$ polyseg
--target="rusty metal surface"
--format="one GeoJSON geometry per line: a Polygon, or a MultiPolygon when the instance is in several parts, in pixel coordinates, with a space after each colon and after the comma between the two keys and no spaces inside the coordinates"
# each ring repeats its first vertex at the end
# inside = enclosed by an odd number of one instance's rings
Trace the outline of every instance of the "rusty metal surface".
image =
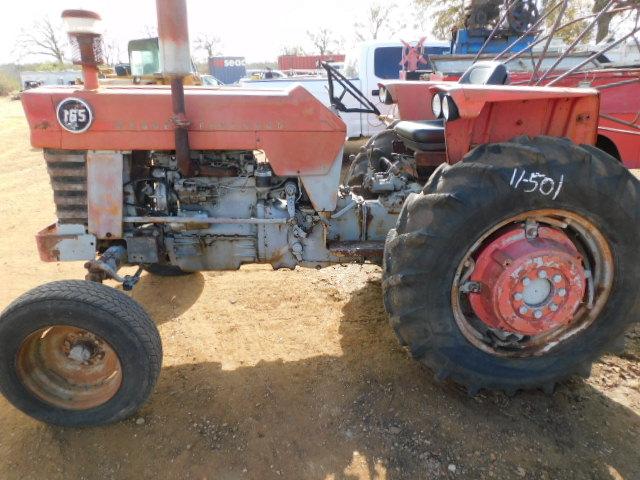
{"type": "Polygon", "coordinates": [[[87,192],[88,214],[88,230],[99,239],[113,239],[122,237],[123,197],[123,157],[121,153],[105,151],[88,151],[87,156],[87,192]]]}
{"type": "Polygon", "coordinates": [[[36,234],[36,242],[40,258],[43,262],[73,261],[82,260],[90,260],[95,257],[96,247],[96,239],[94,235],[86,234],[84,225],[52,224],[36,234]]]}
{"type": "Polygon", "coordinates": [[[23,385],[41,400],[56,407],[72,410],[84,410],[97,407],[105,403],[116,394],[122,384],[122,369],[119,358],[111,346],[104,340],[88,331],[74,327],[62,325],[55,325],[37,330],[25,339],[18,352],[16,359],[16,372],[23,385]]]}
{"type": "MultiPolygon", "coordinates": [[[[96,90],[99,86],[99,74],[98,65],[103,63],[102,54],[102,41],[101,36],[96,33],[89,33],[85,31],[71,31],[69,35],[74,53],[74,64],[78,64],[82,65],[83,79],[84,88],[90,90],[96,90]],[[80,56],[77,59],[76,55],[80,56]]],[[[75,9],[62,11],[62,18],[82,18],[100,21],[101,17],[96,13],[91,11],[75,9]]]]}
{"type": "Polygon", "coordinates": [[[469,301],[474,311],[482,321],[491,327],[519,334],[539,334],[570,323],[584,296],[586,285],[586,272],[582,265],[583,260],[572,241],[559,229],[548,227],[535,228],[535,237],[530,238],[524,228],[516,226],[489,242],[479,254],[470,280],[481,286],[480,291],[469,293],[469,301]]]}
{"type": "Polygon", "coordinates": [[[154,236],[141,236],[139,237],[129,237],[125,238],[127,247],[126,249],[129,263],[135,264],[146,263],[153,264],[159,262],[158,247],[158,239],[154,236]]]}
{"type": "Polygon", "coordinates": [[[173,114],[172,121],[174,125],[175,133],[175,149],[178,168],[184,176],[193,176],[193,165],[190,156],[188,129],[190,123],[186,117],[184,93],[183,77],[174,77],[171,81],[171,93],[173,114]]]}
{"type": "Polygon", "coordinates": [[[187,11],[186,0],[156,0],[157,19],[158,27],[158,36],[162,68],[164,73],[168,75],[185,76],[191,74],[191,58],[189,48],[189,40],[187,18],[187,11]]]}
{"type": "Polygon", "coordinates": [[[509,357],[523,357],[544,355],[590,326],[598,317],[609,297],[613,285],[614,265],[612,253],[607,241],[597,227],[581,215],[564,210],[547,209],[527,212],[507,220],[489,229],[468,250],[458,266],[451,290],[451,299],[453,312],[456,323],[467,340],[480,349],[490,354],[509,357]],[[575,312],[570,322],[534,335],[518,335],[511,337],[502,329],[491,329],[479,319],[470,314],[467,295],[472,295],[476,288],[465,288],[465,284],[475,269],[475,257],[483,250],[485,242],[498,232],[510,229],[515,225],[526,226],[533,221],[541,225],[565,231],[571,231],[571,237],[579,242],[578,248],[586,252],[590,260],[590,274],[586,276],[587,282],[586,290],[581,304],[575,312]]]}
{"type": "Polygon", "coordinates": [[[342,257],[354,257],[371,258],[382,257],[384,248],[384,241],[346,241],[344,242],[332,242],[329,246],[330,251],[337,256],[342,257]]]}
{"type": "Polygon", "coordinates": [[[446,162],[446,152],[416,152],[414,156],[416,162],[416,166],[421,167],[434,167],[446,162]]]}

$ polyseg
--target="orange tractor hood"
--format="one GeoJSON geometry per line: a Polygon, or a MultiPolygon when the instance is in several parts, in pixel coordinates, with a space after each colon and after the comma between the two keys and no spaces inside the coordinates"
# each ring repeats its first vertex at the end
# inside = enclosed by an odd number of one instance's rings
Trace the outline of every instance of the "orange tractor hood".
{"type": "MultiPolygon", "coordinates": [[[[280,90],[253,90],[233,87],[221,88],[185,87],[186,112],[189,123],[189,141],[192,150],[263,150],[275,173],[282,176],[321,175],[328,172],[344,144],[346,133],[345,123],[300,85],[280,90]]],[[[23,92],[22,101],[31,132],[31,146],[42,148],[80,150],[171,150],[175,149],[171,92],[169,87],[159,86],[102,87],[96,90],[73,87],[43,87],[23,92]],[[72,133],[62,128],[57,118],[57,106],[67,98],[83,99],[90,107],[93,119],[89,128],[83,133],[72,133]]]]}

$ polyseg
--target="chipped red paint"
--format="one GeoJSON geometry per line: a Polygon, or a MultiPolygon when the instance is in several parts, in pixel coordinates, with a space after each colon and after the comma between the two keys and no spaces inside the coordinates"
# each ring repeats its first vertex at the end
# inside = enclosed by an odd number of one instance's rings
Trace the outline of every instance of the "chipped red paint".
{"type": "MultiPolygon", "coordinates": [[[[346,129],[345,123],[300,85],[286,90],[256,90],[224,88],[185,87],[186,110],[190,119],[189,138],[191,148],[198,150],[264,150],[276,175],[320,175],[328,172],[345,141],[346,129]]],[[[43,87],[23,92],[22,101],[31,131],[31,142],[34,147],[61,149],[102,150],[174,150],[174,137],[170,88],[163,86],[103,87],[93,92],[73,87],[43,87]],[[86,100],[92,106],[95,118],[91,128],[81,134],[66,132],[60,126],[55,115],[55,109],[59,102],[68,97],[77,97],[86,100]]]]}
{"type": "Polygon", "coordinates": [[[539,227],[537,239],[527,239],[523,228],[515,227],[489,243],[478,256],[471,280],[480,284],[481,293],[470,293],[469,298],[472,307],[477,316],[490,327],[525,335],[540,334],[571,322],[585,293],[586,283],[586,274],[582,265],[582,258],[573,243],[562,231],[548,227],[539,227]],[[549,288],[548,295],[543,295],[533,304],[527,302],[526,289],[539,288],[532,282],[538,282],[543,290],[549,288]]]}

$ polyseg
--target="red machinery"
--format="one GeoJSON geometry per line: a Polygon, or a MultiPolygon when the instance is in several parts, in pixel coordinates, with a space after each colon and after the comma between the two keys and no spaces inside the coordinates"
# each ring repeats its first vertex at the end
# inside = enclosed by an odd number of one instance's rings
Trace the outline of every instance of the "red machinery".
{"type": "MultiPolygon", "coordinates": [[[[591,88],[509,87],[507,70],[501,63],[477,63],[456,82],[390,83],[380,90],[408,120],[397,121],[363,148],[364,170],[349,186],[339,186],[345,126],[340,118],[301,88],[256,91],[227,88],[183,88],[182,79],[190,68],[185,1],[158,0],[159,37],[165,73],[173,78],[170,86],[105,87],[98,84],[95,73],[100,56],[95,14],[82,11],[65,12],[73,41],[79,45],[85,87],[35,88],[22,95],[34,146],[43,148],[58,219],[36,236],[43,261],[85,261],[86,280],[54,282],[25,293],[0,314],[0,391],[17,407],[42,421],[69,426],[96,425],[127,418],[148,399],[160,374],[162,349],[157,327],[140,305],[120,291],[100,284],[105,279],[117,280],[125,290],[134,288],[143,271],[158,275],[187,274],[194,271],[236,269],[247,263],[269,263],[275,268],[320,267],[337,263],[370,261],[382,265],[384,304],[397,337],[410,353],[435,371],[438,379],[452,378],[474,394],[482,387],[514,392],[538,387],[552,393],[555,384],[576,373],[587,375],[593,360],[617,345],[626,327],[637,319],[640,303],[632,287],[640,276],[638,182],[617,160],[597,148],[599,92],[591,88]],[[118,269],[125,264],[139,266],[135,275],[121,276],[118,269]]],[[[250,286],[259,298],[261,286],[250,286]]]]}

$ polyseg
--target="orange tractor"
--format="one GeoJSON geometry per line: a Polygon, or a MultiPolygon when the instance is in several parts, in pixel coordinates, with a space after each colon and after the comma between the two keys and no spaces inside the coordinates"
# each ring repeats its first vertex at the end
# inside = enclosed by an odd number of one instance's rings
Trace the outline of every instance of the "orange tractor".
{"type": "Polygon", "coordinates": [[[41,421],[68,426],[98,425],[126,418],[148,399],[160,374],[162,349],[157,327],[140,305],[122,291],[100,284],[105,278],[121,282],[125,291],[134,287],[143,270],[159,275],[179,275],[201,270],[230,270],[247,263],[269,263],[275,268],[320,267],[338,263],[371,261],[383,265],[384,304],[401,343],[441,379],[450,378],[474,393],[483,388],[513,391],[540,388],[551,393],[556,383],[576,373],[588,375],[591,363],[618,344],[626,327],[637,319],[639,301],[634,288],[640,279],[638,182],[619,162],[596,148],[599,93],[591,89],[505,86],[508,71],[500,64],[477,63],[459,82],[432,82],[418,97],[404,96],[410,86],[388,84],[389,97],[398,102],[429,102],[433,118],[396,122],[390,129],[402,145],[389,155],[372,149],[371,167],[358,186],[339,186],[346,124],[302,87],[283,90],[183,87],[182,79],[190,70],[185,1],[157,0],[160,45],[165,73],[172,77],[171,86],[101,86],[97,80],[100,38],[95,29],[98,15],[80,10],[63,13],[83,67],[85,86],[43,87],[25,92],[22,98],[34,147],[43,148],[58,219],[35,236],[42,261],[86,261],[87,280],[52,282],[26,293],[6,308],[0,317],[0,391],[18,408],[41,421]],[[138,265],[137,273],[126,277],[117,272],[122,265],[138,265]],[[419,170],[428,172],[426,184],[419,182],[419,170]]]}

